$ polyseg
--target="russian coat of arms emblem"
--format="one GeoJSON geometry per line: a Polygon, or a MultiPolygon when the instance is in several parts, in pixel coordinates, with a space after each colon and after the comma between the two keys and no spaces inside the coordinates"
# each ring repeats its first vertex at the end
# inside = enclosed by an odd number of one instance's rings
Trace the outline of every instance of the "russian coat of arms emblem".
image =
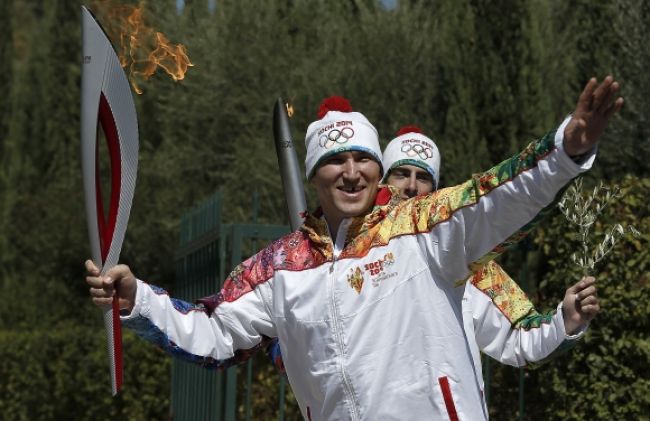
{"type": "Polygon", "coordinates": [[[351,267],[350,272],[347,277],[347,280],[350,286],[359,294],[362,288],[364,281],[363,274],[360,268],[356,267],[354,271],[351,267]]]}

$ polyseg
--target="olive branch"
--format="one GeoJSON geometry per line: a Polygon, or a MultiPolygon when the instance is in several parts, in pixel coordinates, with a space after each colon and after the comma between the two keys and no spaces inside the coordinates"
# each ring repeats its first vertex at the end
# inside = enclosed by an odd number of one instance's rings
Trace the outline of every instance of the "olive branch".
{"type": "Polygon", "coordinates": [[[583,193],[583,186],[582,179],[578,178],[568,189],[558,204],[559,208],[569,223],[578,226],[577,239],[580,243],[580,249],[571,255],[571,260],[581,268],[584,274],[588,274],[613,248],[619,240],[625,236],[626,232],[636,237],[640,236],[640,232],[632,225],[625,227],[621,224],[617,223],[606,231],[603,241],[595,247],[591,249],[590,233],[597,219],[610,202],[623,196],[618,185],[610,187],[604,185],[602,181],[595,187],[591,193],[583,193]]]}

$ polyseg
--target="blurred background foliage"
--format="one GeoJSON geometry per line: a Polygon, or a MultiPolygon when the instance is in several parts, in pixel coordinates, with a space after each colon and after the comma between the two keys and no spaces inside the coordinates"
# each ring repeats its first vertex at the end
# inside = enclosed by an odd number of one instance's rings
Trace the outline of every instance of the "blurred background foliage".
{"type": "MultiPolygon", "coordinates": [[[[633,223],[644,234],[640,239],[620,243],[598,272],[602,310],[583,343],[570,354],[527,374],[525,419],[640,419],[650,413],[648,374],[648,264],[650,169],[650,48],[650,4],[641,0],[564,1],[556,0],[473,0],[399,1],[391,7],[373,0],[217,0],[211,12],[206,1],[187,1],[181,11],[173,0],[142,2],[147,21],[175,43],[184,43],[193,64],[183,81],[175,83],[160,71],[141,86],[144,94],[135,96],[140,128],[140,165],[133,209],[121,259],[153,283],[172,288],[180,214],[218,189],[224,193],[226,222],[249,221],[251,192],[260,192],[260,223],[285,223],[284,202],[272,139],[272,108],[279,95],[294,105],[293,134],[301,160],[304,156],[304,133],[324,96],[344,95],[377,126],[383,146],[403,124],[417,124],[437,142],[442,154],[442,184],[453,185],[515,153],[529,141],[556,127],[572,107],[587,78],[612,73],[620,80],[626,105],[604,136],[595,167],[584,179],[587,185],[599,179],[624,186],[627,195],[607,211],[605,222],[633,223]]],[[[100,314],[89,302],[82,263],[88,254],[79,155],[80,3],[73,0],[0,0],[0,387],[0,413],[8,419],[71,419],[164,419],[169,411],[169,361],[154,349],[125,334],[126,388],[117,400],[110,399],[100,314]]],[[[517,252],[504,256],[502,263],[514,274],[529,267],[531,296],[541,309],[554,307],[578,275],[567,258],[575,245],[560,214],[534,233],[533,262],[523,261],[517,252]]],[[[517,370],[493,365],[490,410],[494,419],[516,419],[517,370]]],[[[273,371],[261,371],[259,385],[265,385],[273,371]]],[[[315,193],[308,189],[308,202],[315,206],[315,193]]],[[[269,401],[259,398],[260,415],[269,401]]],[[[90,5],[102,9],[108,2],[96,1],[90,5]]]]}

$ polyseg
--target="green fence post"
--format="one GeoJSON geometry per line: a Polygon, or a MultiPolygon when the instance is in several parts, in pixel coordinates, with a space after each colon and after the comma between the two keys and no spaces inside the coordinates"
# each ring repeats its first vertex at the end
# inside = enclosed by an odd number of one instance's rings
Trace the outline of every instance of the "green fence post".
{"type": "MultiPolygon", "coordinates": [[[[230,367],[226,372],[226,382],[225,405],[224,421],[235,421],[236,417],[237,372],[238,366],[230,367]]],[[[242,248],[242,230],[240,224],[234,224],[232,227],[232,242],[231,267],[233,268],[241,262],[242,248]]]]}
{"type": "MultiPolygon", "coordinates": [[[[253,360],[252,358],[247,361],[246,388],[245,411],[245,417],[246,421],[250,421],[252,416],[252,389],[253,367],[253,360]]],[[[253,198],[252,216],[251,221],[254,225],[257,223],[259,203],[259,195],[256,189],[253,194],[253,198]]],[[[257,252],[257,241],[255,238],[253,241],[253,252],[257,252]]]]}
{"type": "MultiPolygon", "coordinates": [[[[174,293],[178,298],[190,301],[215,292],[219,287],[217,273],[223,271],[219,253],[226,244],[221,226],[221,195],[217,193],[200,204],[188,210],[181,219],[180,242],[176,255],[176,282],[174,293]]],[[[174,359],[172,365],[171,416],[176,420],[223,420],[223,400],[221,384],[224,376],[212,370],[207,370],[195,365],[174,359]]]]}
{"type": "Polygon", "coordinates": [[[280,374],[279,400],[279,421],[284,421],[285,415],[285,387],[286,381],[284,376],[280,374]]]}
{"type": "MultiPolygon", "coordinates": [[[[227,255],[226,251],[228,244],[228,236],[230,232],[230,227],[225,224],[220,224],[219,251],[219,288],[223,287],[223,282],[225,279],[226,254],[227,255]]],[[[225,373],[219,373],[216,388],[216,413],[221,417],[224,412],[224,402],[225,392],[224,377],[225,373]]]]}
{"type": "Polygon", "coordinates": [[[524,419],[524,369],[520,368],[519,371],[519,414],[518,419],[521,421],[524,419]]]}
{"type": "MultiPolygon", "coordinates": [[[[180,244],[176,254],[177,283],[175,287],[174,295],[189,301],[214,293],[220,288],[229,268],[227,263],[230,256],[230,267],[234,267],[241,262],[244,251],[243,243],[244,239],[253,239],[253,248],[257,249],[257,241],[261,239],[270,240],[277,238],[289,232],[286,226],[257,224],[259,197],[256,192],[253,197],[253,207],[252,224],[224,224],[221,219],[222,211],[221,194],[217,193],[207,200],[187,211],[182,217],[180,230],[180,244]]],[[[238,418],[237,396],[237,385],[238,367],[232,367],[224,373],[220,373],[174,359],[172,366],[171,415],[175,420],[212,420],[233,421],[238,418]]],[[[246,419],[250,420],[253,416],[252,393],[253,389],[253,367],[251,361],[247,367],[246,388],[246,419]]],[[[280,419],[284,419],[284,404],[285,382],[282,377],[280,384],[280,419]]]]}
{"type": "Polygon", "coordinates": [[[484,364],[484,370],[485,376],[484,383],[484,392],[486,404],[489,406],[490,400],[491,375],[491,361],[489,356],[484,356],[485,361],[484,364]]]}
{"type": "MultiPolygon", "coordinates": [[[[531,248],[530,238],[528,237],[519,243],[519,247],[523,257],[522,259],[523,263],[520,273],[520,285],[525,293],[529,293],[529,282],[528,253],[531,248]]],[[[525,407],[524,403],[525,377],[525,372],[523,368],[519,368],[519,389],[518,393],[519,409],[518,420],[523,421],[525,407]]]]}

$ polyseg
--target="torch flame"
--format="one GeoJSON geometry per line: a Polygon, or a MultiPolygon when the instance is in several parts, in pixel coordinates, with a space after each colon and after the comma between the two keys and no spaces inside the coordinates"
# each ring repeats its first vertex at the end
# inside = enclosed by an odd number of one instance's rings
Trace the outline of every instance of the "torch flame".
{"type": "Polygon", "coordinates": [[[144,0],[137,6],[116,4],[110,0],[105,0],[97,3],[98,15],[103,16],[101,21],[110,39],[120,42],[116,47],[121,66],[128,69],[128,76],[131,84],[136,93],[141,94],[142,90],[138,84],[148,79],[161,67],[175,82],[183,79],[189,67],[193,66],[188,57],[186,48],[181,44],[173,45],[165,35],[146,25],[143,14],[144,8],[144,0]]]}
{"type": "Polygon", "coordinates": [[[292,105],[291,104],[287,102],[285,105],[288,117],[290,118],[293,117],[294,113],[294,109],[292,105]]]}

